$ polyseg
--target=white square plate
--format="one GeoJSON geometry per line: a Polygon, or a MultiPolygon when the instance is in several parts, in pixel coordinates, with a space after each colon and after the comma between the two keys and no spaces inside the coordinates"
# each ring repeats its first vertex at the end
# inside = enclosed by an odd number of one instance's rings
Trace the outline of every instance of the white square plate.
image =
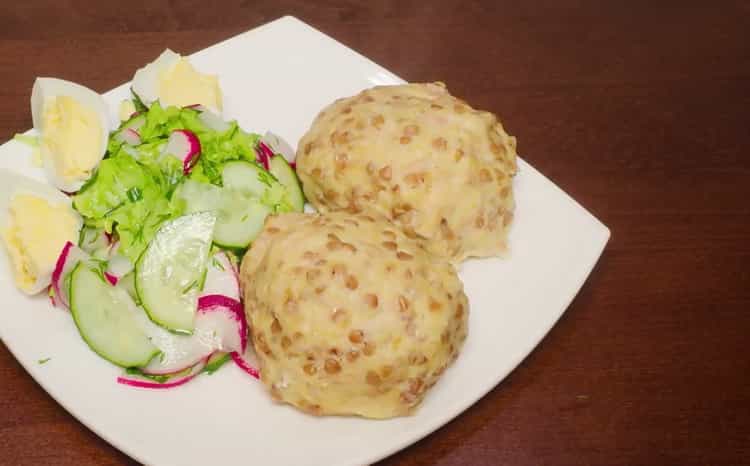
{"type": "MultiPolygon", "coordinates": [[[[349,418],[316,418],[273,403],[260,385],[231,364],[212,376],[202,377],[178,389],[162,391],[137,390],[114,383],[120,370],[93,354],[79,336],[69,314],[50,307],[45,297],[27,298],[14,289],[5,259],[0,266],[0,338],[25,368],[54,399],[100,436],[138,461],[153,465],[232,465],[337,466],[370,464],[420,439],[459,414],[495,386],[530,353],[565,310],[594,266],[610,235],[605,226],[523,160],[515,183],[517,211],[511,235],[511,257],[506,260],[491,259],[467,261],[459,270],[471,303],[469,335],[461,356],[429,394],[415,416],[384,421],[349,418]],[[37,361],[52,358],[44,365],[37,361]]],[[[319,110],[335,98],[348,96],[373,85],[402,83],[402,79],[294,18],[285,17],[192,55],[197,67],[218,74],[225,94],[225,116],[238,119],[242,128],[262,133],[269,129],[295,144],[319,110]]],[[[29,149],[13,140],[0,147],[0,166],[43,179],[40,170],[31,165],[29,149]]],[[[125,84],[105,94],[114,117],[118,102],[129,94],[125,84]]]]}

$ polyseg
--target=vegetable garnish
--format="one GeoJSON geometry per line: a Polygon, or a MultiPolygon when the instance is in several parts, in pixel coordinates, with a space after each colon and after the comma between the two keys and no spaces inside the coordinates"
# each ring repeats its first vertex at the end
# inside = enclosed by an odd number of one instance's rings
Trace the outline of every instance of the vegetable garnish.
{"type": "MultiPolygon", "coordinates": [[[[43,285],[53,306],[70,310],[79,333],[91,350],[126,371],[116,382],[134,387],[164,389],[183,385],[202,373],[212,374],[231,360],[253,377],[259,377],[248,348],[249,331],[241,299],[237,264],[260,231],[268,215],[284,212],[301,212],[305,201],[293,167],[282,158],[280,139],[264,141],[258,134],[243,131],[234,120],[226,121],[208,105],[164,106],[157,100],[148,100],[148,106],[134,94],[120,115],[126,119],[101,142],[103,156],[79,181],[69,199],[79,221],[75,239],[66,242],[50,267],[51,277],[43,285]]],[[[14,139],[34,147],[39,145],[39,137],[19,134],[14,139]]],[[[51,358],[37,360],[42,365],[51,358]]]]}

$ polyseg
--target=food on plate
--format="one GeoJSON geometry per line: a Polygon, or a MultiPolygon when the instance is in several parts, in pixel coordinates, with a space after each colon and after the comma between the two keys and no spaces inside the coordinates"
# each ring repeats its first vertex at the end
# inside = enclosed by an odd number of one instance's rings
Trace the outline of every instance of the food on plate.
{"type": "Polygon", "coordinates": [[[133,114],[137,113],[137,109],[132,99],[126,99],[120,102],[118,109],[118,116],[121,122],[129,120],[133,115],[133,114]]]}
{"type": "Polygon", "coordinates": [[[49,286],[60,252],[67,241],[77,241],[82,223],[80,215],[73,210],[70,199],[61,192],[47,184],[4,170],[0,170],[0,233],[10,260],[15,284],[23,293],[36,294],[49,286]]]}
{"type": "MultiPolygon", "coordinates": [[[[169,388],[182,385],[203,372],[211,373],[231,359],[252,376],[258,377],[247,351],[248,328],[241,304],[237,261],[258,235],[268,214],[303,211],[304,199],[294,168],[279,151],[269,147],[260,135],[242,130],[235,121],[221,118],[221,96],[216,78],[198,73],[187,60],[169,52],[137,73],[133,98],[120,103],[121,124],[109,134],[108,109],[99,95],[79,85],[51,78],[36,79],[31,104],[38,137],[23,135],[16,138],[32,147],[41,144],[52,186],[0,170],[0,232],[10,257],[17,288],[29,295],[47,289],[53,305],[70,311],[81,337],[95,353],[127,371],[117,382],[143,388],[169,388]]],[[[289,148],[279,137],[273,143],[289,148]]]]}
{"type": "Polygon", "coordinates": [[[41,139],[40,151],[44,167],[50,183],[65,192],[75,192],[91,177],[94,170],[106,152],[110,126],[108,109],[102,97],[92,90],[78,84],[54,78],[37,78],[32,88],[31,105],[33,124],[41,139]]]}
{"type": "Polygon", "coordinates": [[[507,248],[507,235],[514,211],[512,179],[516,172],[516,139],[506,133],[496,116],[488,112],[475,110],[463,101],[452,96],[441,83],[373,87],[349,98],[339,99],[321,111],[298,144],[297,156],[298,172],[307,199],[319,210],[324,212],[345,209],[385,215],[404,229],[408,235],[425,238],[430,251],[457,262],[471,256],[488,256],[502,254],[507,248]]]}
{"type": "MultiPolygon", "coordinates": [[[[134,115],[114,131],[109,141],[107,156],[98,167],[96,178],[74,196],[74,205],[94,230],[109,233],[115,232],[119,239],[119,253],[133,264],[145,249],[162,223],[181,214],[210,211],[217,214],[214,242],[226,248],[245,249],[260,229],[266,215],[278,212],[301,211],[303,202],[297,179],[292,168],[266,171],[262,162],[259,135],[242,130],[235,121],[225,121],[210,111],[197,108],[163,107],[156,101],[149,108],[134,115]]],[[[275,153],[272,158],[284,159],[275,153]]]]}
{"type": "Polygon", "coordinates": [[[217,76],[202,73],[195,68],[188,59],[167,48],[155,61],[136,71],[132,81],[132,90],[144,104],[149,105],[158,100],[165,107],[170,106],[183,107],[193,105],[201,105],[219,114],[223,107],[223,99],[217,76]]]}
{"type": "Polygon", "coordinates": [[[260,235],[243,259],[240,272],[245,308],[260,366],[261,379],[275,399],[316,415],[357,415],[370,418],[387,418],[411,413],[459,353],[467,334],[468,301],[454,267],[445,260],[426,251],[421,240],[409,238],[396,226],[383,217],[338,211],[320,215],[288,214],[269,217],[260,235]]]}

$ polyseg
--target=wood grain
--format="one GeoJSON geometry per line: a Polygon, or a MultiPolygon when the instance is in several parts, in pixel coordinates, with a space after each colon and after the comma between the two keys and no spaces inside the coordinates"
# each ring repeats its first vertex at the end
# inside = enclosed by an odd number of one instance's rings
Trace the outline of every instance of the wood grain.
{"type": "MultiPolygon", "coordinates": [[[[750,3],[739,1],[700,2],[502,1],[306,1],[206,2],[129,1],[127,5],[92,1],[0,2],[0,141],[31,126],[28,99],[34,76],[52,75],[82,82],[102,92],[128,79],[135,68],[152,59],[166,46],[189,53],[285,14],[293,14],[411,81],[440,80],[475,106],[495,111],[518,140],[521,154],[612,228],[613,236],[599,264],[560,322],[523,364],[475,406],[428,438],[381,462],[389,466],[441,465],[733,465],[750,463],[750,361],[747,344],[750,327],[750,147],[747,127],[750,120],[750,3]]],[[[127,465],[133,462],[81,425],[38,387],[3,346],[0,350],[0,465],[127,465]]]]}

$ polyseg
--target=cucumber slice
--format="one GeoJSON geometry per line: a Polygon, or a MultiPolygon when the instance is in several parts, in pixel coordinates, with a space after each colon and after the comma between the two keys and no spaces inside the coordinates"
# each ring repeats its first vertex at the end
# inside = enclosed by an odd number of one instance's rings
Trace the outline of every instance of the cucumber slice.
{"type": "Polygon", "coordinates": [[[174,194],[180,202],[184,202],[186,213],[203,212],[214,212],[216,217],[213,242],[220,247],[234,249],[244,249],[256,238],[262,228],[266,217],[273,211],[273,194],[280,198],[287,190],[270,174],[254,163],[243,161],[233,161],[225,164],[222,173],[223,188],[186,179],[174,194]]]}
{"type": "Polygon", "coordinates": [[[221,201],[221,195],[222,189],[213,185],[196,181],[189,179],[185,179],[176,190],[172,197],[184,202],[185,213],[208,212],[214,212],[221,201]]]}
{"type": "Polygon", "coordinates": [[[263,227],[265,219],[272,209],[260,202],[259,198],[248,197],[242,192],[224,188],[222,192],[222,199],[216,211],[217,219],[214,235],[214,242],[221,247],[235,249],[244,249],[255,239],[263,227]]]}
{"type": "Polygon", "coordinates": [[[134,301],[136,305],[140,305],[140,300],[137,294],[135,287],[135,275],[132,271],[119,279],[116,286],[125,290],[128,294],[134,301]]]}
{"type": "Polygon", "coordinates": [[[136,367],[146,365],[159,351],[150,341],[137,322],[136,313],[141,312],[123,289],[112,286],[105,282],[101,276],[89,268],[85,262],[80,262],[71,273],[69,294],[71,313],[81,336],[93,351],[114,364],[124,367],[136,367]]]}
{"type": "Polygon", "coordinates": [[[268,187],[278,181],[261,167],[255,164],[244,161],[233,161],[225,164],[222,173],[222,183],[224,187],[231,190],[244,192],[256,197],[261,197],[268,187]]]}
{"type": "Polygon", "coordinates": [[[162,225],[149,245],[137,262],[135,269],[135,287],[143,307],[151,320],[158,325],[177,333],[192,333],[200,288],[204,275],[216,219],[212,212],[202,212],[179,217],[162,225]]]}
{"type": "Polygon", "coordinates": [[[270,159],[269,167],[270,173],[286,188],[288,195],[288,199],[296,212],[303,212],[305,201],[301,185],[295,171],[291,167],[284,157],[280,155],[276,155],[270,159]]]}

